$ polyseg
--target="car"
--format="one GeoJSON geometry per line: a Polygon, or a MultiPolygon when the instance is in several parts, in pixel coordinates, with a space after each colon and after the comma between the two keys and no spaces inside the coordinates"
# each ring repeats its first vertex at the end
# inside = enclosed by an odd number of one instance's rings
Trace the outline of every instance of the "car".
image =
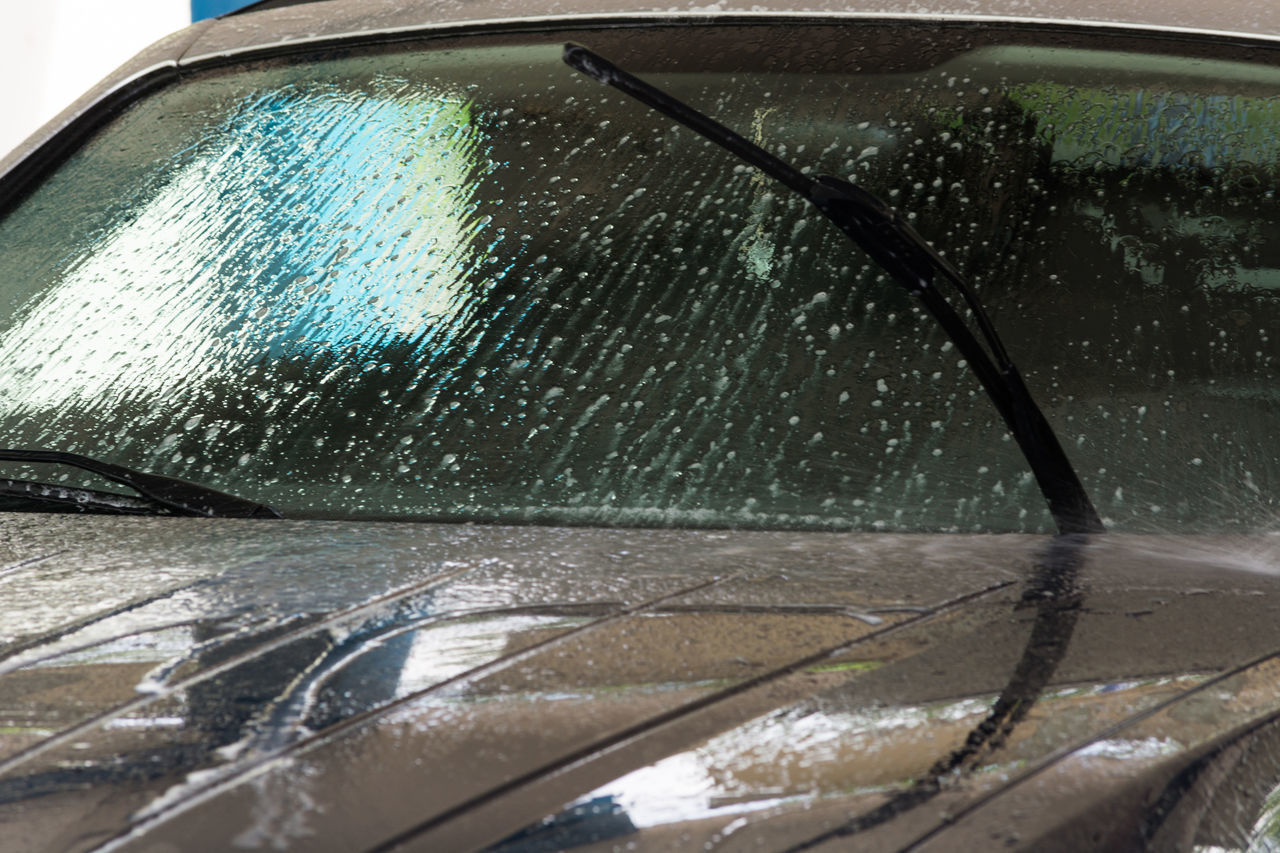
{"type": "Polygon", "coordinates": [[[1280,201],[1280,12],[1254,3],[1135,9],[1126,4],[789,4],[651,9],[619,0],[568,11],[557,3],[265,2],[177,33],[138,55],[0,164],[0,851],[304,850],[325,851],[1275,850],[1280,840],[1280,453],[1275,444],[1280,201]]]}

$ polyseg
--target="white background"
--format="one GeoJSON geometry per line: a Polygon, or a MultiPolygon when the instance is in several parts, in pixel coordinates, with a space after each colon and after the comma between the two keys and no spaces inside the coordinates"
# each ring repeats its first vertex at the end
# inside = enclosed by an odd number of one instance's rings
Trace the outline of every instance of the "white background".
{"type": "Polygon", "coordinates": [[[190,24],[190,0],[0,0],[0,157],[106,75],[150,43],[190,24]]]}

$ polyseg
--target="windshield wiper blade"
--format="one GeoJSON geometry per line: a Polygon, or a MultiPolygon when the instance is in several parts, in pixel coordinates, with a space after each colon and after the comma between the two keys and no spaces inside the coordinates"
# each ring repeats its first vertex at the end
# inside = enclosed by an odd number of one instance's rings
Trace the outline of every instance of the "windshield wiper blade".
{"type": "Polygon", "coordinates": [[[173,514],[170,510],[144,498],[98,490],[47,483],[0,478],[0,512],[21,511],[56,512],[76,512],[94,514],[117,514],[140,515],[173,514]]]}
{"type": "MultiPolygon", "coordinates": [[[[0,461],[28,462],[66,465],[88,471],[138,492],[151,505],[181,516],[236,518],[283,518],[280,513],[268,506],[217,491],[206,486],[167,476],[143,472],[69,452],[27,449],[0,449],[0,461]]],[[[0,495],[65,504],[79,502],[88,510],[127,512],[137,515],[136,499],[120,496],[123,500],[117,502],[111,493],[85,489],[72,489],[60,485],[32,483],[24,481],[1,480],[0,495]],[[52,493],[40,495],[40,488],[76,492],[69,502],[52,493]]]]}
{"type": "Polygon", "coordinates": [[[733,131],[668,94],[644,82],[582,46],[567,43],[562,58],[570,66],[629,95],[719,145],[811,202],[903,287],[920,300],[960,352],[987,393],[1024,454],[1061,534],[1103,532],[1103,524],[1055,433],[1032,396],[976,296],[963,277],[887,204],[871,193],[844,180],[829,176],[809,177],[733,131]],[[987,347],[983,346],[935,284],[938,275],[950,282],[969,308],[987,347]]]}

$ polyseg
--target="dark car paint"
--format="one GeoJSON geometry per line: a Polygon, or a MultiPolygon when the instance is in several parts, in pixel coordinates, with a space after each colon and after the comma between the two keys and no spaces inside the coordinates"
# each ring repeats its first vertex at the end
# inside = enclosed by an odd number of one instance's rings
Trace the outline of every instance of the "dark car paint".
{"type": "MultiPolygon", "coordinates": [[[[910,536],[621,530],[12,516],[0,519],[0,850],[169,850],[281,845],[303,850],[477,849],[509,839],[506,850],[591,841],[592,827],[566,836],[568,803],[627,774],[733,731],[768,732],[775,718],[907,708],[974,697],[988,708],[975,718],[884,738],[898,760],[866,771],[861,753],[789,800],[762,783],[742,796],[768,804],[758,809],[640,828],[609,809],[594,850],[635,842],[645,849],[984,849],[1175,849],[1240,843],[1280,776],[1276,550],[1273,540],[910,536]],[[563,621],[507,632],[489,657],[399,696],[390,681],[409,657],[408,639],[437,627],[520,617],[563,621]],[[1158,756],[1097,757],[1099,745],[1156,732],[1171,742],[1158,756]],[[168,633],[187,639],[141,662],[130,659],[119,643],[168,633]],[[1067,714],[1047,694],[1070,687],[1087,696],[1067,714]],[[864,773],[877,784],[841,787],[839,772],[864,773]]],[[[195,26],[148,50],[0,164],[0,206],[11,205],[124,105],[191,69],[351,40],[384,40],[470,18],[492,21],[511,8],[339,3],[278,9],[195,26]],[[306,27],[324,7],[323,26],[306,27]]],[[[1163,13],[1185,25],[1223,14],[1180,7],[1163,13]]],[[[734,765],[745,777],[777,768],[764,761],[734,765]]]]}
{"type": "MultiPolygon", "coordinates": [[[[500,841],[618,777],[733,730],[764,731],[781,715],[831,715],[975,698],[989,710],[964,724],[906,730],[884,741],[899,757],[886,780],[866,791],[817,782],[811,795],[773,804],[764,784],[753,795],[768,807],[630,833],[646,849],[687,849],[745,815],[734,842],[771,849],[841,848],[855,834],[861,849],[960,848],[984,839],[1025,849],[1164,846],[1195,836],[1237,839],[1280,774],[1275,746],[1280,640],[1273,543],[1125,538],[1047,541],[1038,537],[706,532],[29,516],[4,520],[6,617],[0,693],[5,730],[0,768],[0,850],[194,849],[228,849],[237,843],[311,850],[478,849],[500,841]],[[393,639],[480,622],[496,626],[502,639],[478,661],[398,694],[387,682],[406,655],[393,639]],[[1170,741],[1160,756],[1089,759],[1091,747],[1155,731],[1170,741]],[[186,626],[188,643],[132,664],[119,643],[186,626]],[[1102,691],[1066,714],[1045,694],[1068,687],[1102,691]],[[568,621],[502,632],[512,617],[556,617],[568,621]],[[117,650],[74,664],[93,648],[117,650]]],[[[736,772],[770,774],[771,765],[746,762],[736,772]]]]}

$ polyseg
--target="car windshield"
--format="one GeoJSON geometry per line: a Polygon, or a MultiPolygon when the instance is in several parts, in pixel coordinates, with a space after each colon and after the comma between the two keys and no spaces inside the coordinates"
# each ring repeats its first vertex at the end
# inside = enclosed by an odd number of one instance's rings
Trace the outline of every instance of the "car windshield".
{"type": "Polygon", "coordinates": [[[1267,236],[1276,232],[1280,72],[1269,53],[1119,33],[1075,37],[1052,29],[866,23],[852,46],[848,31],[798,23],[489,36],[271,59],[191,73],[117,117],[0,221],[0,446],[56,448],[201,483],[277,507],[288,516],[853,530],[1051,531],[1054,527],[1029,470],[977,382],[926,313],[813,208],[700,138],[564,66],[559,54],[567,35],[592,46],[799,167],[847,178],[889,201],[972,282],[1110,528],[1137,531],[1272,527],[1280,454],[1270,439],[1279,407],[1273,380],[1280,255],[1267,236]]]}

